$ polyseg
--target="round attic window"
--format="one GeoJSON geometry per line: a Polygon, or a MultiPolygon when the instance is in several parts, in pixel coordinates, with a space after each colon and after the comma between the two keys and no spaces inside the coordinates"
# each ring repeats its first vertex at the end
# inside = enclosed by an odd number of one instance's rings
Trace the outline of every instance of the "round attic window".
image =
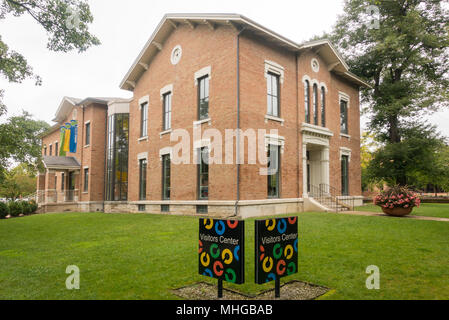
{"type": "Polygon", "coordinates": [[[312,69],[314,72],[318,72],[320,67],[319,64],[318,60],[314,58],[313,60],[312,58],[311,65],[312,69]]]}
{"type": "Polygon", "coordinates": [[[174,65],[178,64],[182,56],[182,49],[180,45],[178,45],[172,50],[171,57],[171,63],[174,65]]]}

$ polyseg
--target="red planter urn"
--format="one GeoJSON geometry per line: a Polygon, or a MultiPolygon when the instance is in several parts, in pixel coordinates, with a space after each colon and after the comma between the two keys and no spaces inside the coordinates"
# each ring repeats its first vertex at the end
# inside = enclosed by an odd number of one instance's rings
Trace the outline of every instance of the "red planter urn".
{"type": "Polygon", "coordinates": [[[408,215],[412,212],[413,208],[413,207],[406,208],[400,207],[390,208],[386,208],[382,207],[382,211],[386,214],[391,216],[395,216],[399,217],[408,215]]]}

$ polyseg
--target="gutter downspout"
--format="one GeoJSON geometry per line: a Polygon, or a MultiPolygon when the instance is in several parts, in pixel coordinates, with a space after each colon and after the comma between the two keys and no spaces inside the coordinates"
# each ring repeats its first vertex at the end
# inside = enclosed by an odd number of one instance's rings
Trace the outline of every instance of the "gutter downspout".
{"type": "Polygon", "coordinates": [[[236,145],[237,152],[236,150],[237,173],[237,187],[236,189],[237,199],[235,203],[235,209],[234,216],[238,216],[238,206],[240,199],[240,65],[239,61],[240,53],[240,35],[247,29],[244,27],[237,33],[237,55],[236,59],[237,65],[237,133],[236,140],[237,147],[236,145]]]}
{"type": "MultiPolygon", "coordinates": [[[[299,88],[298,90],[299,84],[299,72],[298,67],[299,67],[298,63],[299,55],[300,54],[296,53],[295,57],[296,71],[295,69],[296,79],[296,104],[297,108],[296,113],[296,128],[297,126],[296,133],[297,138],[296,147],[299,149],[300,136],[299,131],[299,88]]],[[[299,176],[300,168],[299,170],[300,162],[300,154],[302,155],[302,151],[301,154],[298,149],[297,156],[297,189],[298,199],[301,198],[300,193],[300,180],[299,176]]],[[[302,143],[301,145],[301,152],[302,150],[302,143]]]]}
{"type": "Polygon", "coordinates": [[[108,151],[107,147],[109,134],[108,136],[108,120],[109,116],[108,115],[109,105],[107,104],[105,115],[105,134],[104,153],[104,170],[103,189],[103,212],[105,212],[105,206],[107,187],[107,160],[108,151]]]}

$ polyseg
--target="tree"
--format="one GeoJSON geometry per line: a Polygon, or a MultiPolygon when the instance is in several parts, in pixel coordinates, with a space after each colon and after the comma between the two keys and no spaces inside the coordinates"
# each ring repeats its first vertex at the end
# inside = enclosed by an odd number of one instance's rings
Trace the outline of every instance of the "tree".
{"type": "MultiPolygon", "coordinates": [[[[345,5],[345,13],[338,20],[331,37],[334,43],[341,49],[351,70],[371,84],[373,89],[367,89],[362,91],[362,103],[368,107],[364,110],[370,115],[369,130],[375,133],[377,140],[386,143],[385,149],[376,153],[376,157],[391,157],[394,162],[394,180],[401,185],[407,184],[407,171],[397,165],[406,156],[401,156],[398,150],[417,149],[405,140],[410,131],[415,131],[415,137],[423,134],[423,122],[419,120],[428,113],[449,106],[449,37],[448,30],[449,12],[447,8],[448,0],[404,0],[390,1],[346,0],[345,5]],[[369,13],[373,7],[379,11],[379,25],[370,24],[372,18],[369,13]],[[414,123],[419,123],[414,127],[410,125],[414,123]]],[[[418,158],[426,156],[422,154],[408,154],[408,157],[418,158]]],[[[420,140],[425,146],[432,145],[432,141],[427,142],[420,140]]],[[[384,158],[377,158],[376,163],[383,163],[384,158]]]]}
{"type": "Polygon", "coordinates": [[[400,184],[404,181],[409,185],[414,185],[416,188],[422,186],[422,181],[427,179],[426,184],[440,172],[442,167],[439,164],[439,153],[444,147],[444,139],[441,138],[435,127],[427,124],[418,125],[412,124],[409,129],[403,128],[403,139],[398,143],[386,143],[373,154],[373,158],[369,163],[367,169],[369,180],[374,181],[384,180],[390,185],[400,184]]]}
{"type": "MultiPolygon", "coordinates": [[[[88,3],[83,0],[0,0],[0,19],[4,19],[10,15],[17,17],[28,13],[40,26],[44,28],[48,36],[47,48],[52,51],[59,52],[68,52],[76,49],[79,52],[83,52],[93,45],[99,45],[100,41],[94,36],[89,33],[88,26],[93,20],[88,3]]],[[[27,78],[34,77],[37,85],[41,83],[40,77],[34,75],[32,68],[23,55],[10,49],[2,40],[0,35],[0,73],[10,82],[20,83],[27,78]]]]}
{"type": "MultiPolygon", "coordinates": [[[[26,14],[30,15],[48,34],[47,48],[52,51],[59,52],[68,52],[74,50],[83,52],[93,45],[99,45],[100,41],[88,31],[88,26],[93,20],[88,3],[84,0],[0,0],[0,20],[5,19],[11,16],[16,17],[26,14]]],[[[25,112],[20,116],[10,118],[7,123],[0,125],[0,181],[7,168],[11,159],[26,163],[32,167],[39,164],[40,150],[40,142],[37,136],[49,127],[45,122],[34,120],[29,113],[25,112]]],[[[23,55],[10,49],[7,44],[3,42],[0,34],[0,75],[6,78],[9,82],[20,83],[29,78],[35,78],[36,85],[40,85],[42,81],[40,77],[34,74],[33,70],[23,55]]],[[[2,102],[4,91],[0,89],[0,117],[6,114],[6,107],[2,102]]]]}
{"type": "Polygon", "coordinates": [[[36,177],[34,173],[28,171],[28,166],[25,164],[21,164],[6,173],[5,177],[0,185],[0,196],[14,201],[19,198],[29,195],[35,192],[36,186],[36,177]]]}

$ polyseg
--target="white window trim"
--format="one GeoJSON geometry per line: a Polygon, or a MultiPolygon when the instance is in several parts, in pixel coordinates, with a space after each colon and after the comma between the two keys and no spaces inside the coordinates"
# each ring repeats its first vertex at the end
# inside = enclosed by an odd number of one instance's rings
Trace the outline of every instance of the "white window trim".
{"type": "Polygon", "coordinates": [[[198,79],[203,78],[201,77],[208,76],[210,81],[211,77],[211,66],[208,66],[201,69],[196,72],[195,71],[194,78],[194,83],[196,87],[198,84],[198,79]]]}
{"type": "Polygon", "coordinates": [[[342,158],[342,156],[348,156],[348,163],[349,161],[350,163],[351,159],[352,150],[348,148],[344,147],[340,147],[340,161],[342,158]]]}
{"type": "Polygon", "coordinates": [[[138,138],[137,142],[138,141],[139,142],[144,141],[148,141],[148,136],[143,137],[138,138]]]}
{"type": "Polygon", "coordinates": [[[141,152],[143,153],[139,153],[137,156],[137,164],[139,165],[140,160],[147,160],[148,162],[148,152],[141,152]]]}
{"type": "Polygon", "coordinates": [[[319,59],[313,58],[311,60],[311,67],[312,71],[317,72],[315,73],[319,72],[320,68],[320,64],[318,60],[319,59]],[[314,68],[314,62],[318,63],[317,64],[317,66],[318,67],[314,68]]]}
{"type": "Polygon", "coordinates": [[[144,105],[146,102],[149,106],[149,95],[146,95],[139,99],[138,103],[139,105],[139,110],[141,109],[142,105],[144,105]]]}
{"type": "Polygon", "coordinates": [[[269,72],[276,74],[280,76],[280,83],[283,84],[284,82],[284,67],[275,62],[267,60],[265,60],[265,78],[267,78],[269,72]]]}
{"type": "Polygon", "coordinates": [[[173,159],[173,151],[172,147],[165,147],[161,149],[160,149],[159,153],[160,161],[162,161],[162,157],[165,155],[169,154],[170,155],[170,159],[173,159]]]}
{"type": "Polygon", "coordinates": [[[197,127],[203,124],[204,123],[208,123],[209,127],[212,124],[211,119],[212,118],[208,118],[206,119],[195,121],[193,122],[193,126],[196,127],[197,127]]]}
{"type": "Polygon", "coordinates": [[[283,126],[285,121],[283,118],[278,117],[270,115],[266,114],[268,115],[265,115],[265,123],[268,123],[268,120],[279,122],[281,123],[281,126],[283,126]]]}
{"type": "Polygon", "coordinates": [[[163,100],[164,95],[171,92],[173,95],[173,84],[169,84],[165,86],[160,90],[160,94],[161,100],[162,102],[163,100]]]}
{"type": "Polygon", "coordinates": [[[171,134],[173,130],[171,127],[170,129],[160,132],[160,138],[162,138],[162,136],[169,134],[171,134]]]}
{"type": "Polygon", "coordinates": [[[268,152],[269,145],[276,145],[281,147],[281,154],[285,153],[284,152],[285,141],[285,137],[271,134],[265,134],[265,151],[268,152]]]}
{"type": "Polygon", "coordinates": [[[347,94],[343,92],[339,91],[338,94],[339,92],[339,104],[341,100],[342,102],[342,100],[347,102],[348,110],[350,107],[350,96],[347,94]]]}
{"type": "Polygon", "coordinates": [[[340,136],[346,138],[350,140],[351,138],[352,137],[348,134],[342,133],[340,133],[340,136]]]}

